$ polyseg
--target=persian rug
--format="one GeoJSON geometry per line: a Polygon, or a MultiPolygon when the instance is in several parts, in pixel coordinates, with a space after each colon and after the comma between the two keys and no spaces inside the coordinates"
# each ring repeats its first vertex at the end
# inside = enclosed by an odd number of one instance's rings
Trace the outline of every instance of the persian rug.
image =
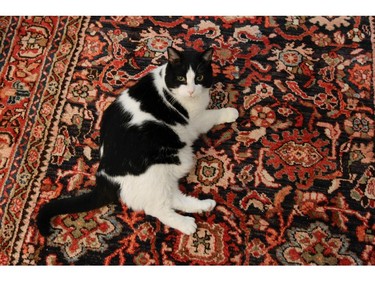
{"type": "Polygon", "coordinates": [[[375,236],[374,81],[375,17],[146,17],[63,17],[0,17],[0,264],[7,265],[120,265],[125,264],[188,265],[375,265],[375,236]],[[130,210],[124,205],[111,205],[85,213],[58,216],[52,220],[53,234],[48,238],[43,238],[36,229],[35,218],[42,204],[54,198],[80,194],[93,187],[99,159],[98,149],[100,124],[103,112],[122,90],[132,85],[141,77],[166,61],[166,49],[169,45],[179,49],[192,48],[200,51],[209,46],[215,49],[213,65],[215,80],[211,93],[210,108],[236,107],[241,114],[236,123],[217,126],[195,143],[196,165],[180,183],[181,190],[192,196],[215,199],[218,204],[212,212],[194,215],[199,228],[194,235],[188,236],[163,225],[155,218],[130,210]]]}

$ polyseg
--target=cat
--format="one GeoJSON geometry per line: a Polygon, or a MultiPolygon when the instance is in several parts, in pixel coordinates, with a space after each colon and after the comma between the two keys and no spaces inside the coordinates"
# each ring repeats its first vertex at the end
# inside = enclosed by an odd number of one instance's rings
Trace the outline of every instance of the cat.
{"type": "Polygon", "coordinates": [[[118,98],[107,108],[103,114],[100,132],[100,161],[96,176],[96,184],[92,191],[76,197],[53,200],[41,207],[37,217],[37,225],[41,234],[46,237],[51,233],[50,224],[51,218],[60,214],[84,212],[121,201],[133,210],[140,211],[157,218],[164,224],[180,231],[185,234],[190,235],[196,232],[197,226],[193,217],[181,215],[175,210],[187,213],[199,213],[213,210],[217,202],[211,199],[200,200],[184,194],[180,191],[178,181],[189,173],[194,166],[193,142],[202,134],[208,132],[214,125],[233,122],[240,116],[236,108],[227,108],[208,110],[210,96],[209,92],[213,82],[212,60],[214,49],[209,48],[202,52],[190,51],[179,51],[172,47],[167,48],[167,62],[147,74],[134,85],[120,94],[118,98]]]}

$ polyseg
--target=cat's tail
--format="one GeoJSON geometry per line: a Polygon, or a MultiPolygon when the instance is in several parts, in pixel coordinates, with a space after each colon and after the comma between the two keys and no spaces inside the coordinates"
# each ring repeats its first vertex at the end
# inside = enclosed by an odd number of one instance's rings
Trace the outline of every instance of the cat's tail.
{"type": "Polygon", "coordinates": [[[53,217],[62,214],[67,214],[84,212],[102,207],[111,203],[118,202],[118,196],[119,186],[108,180],[103,176],[97,176],[97,185],[92,191],[76,197],[57,199],[53,200],[42,206],[37,216],[37,225],[41,234],[46,237],[51,233],[50,222],[53,217]]]}

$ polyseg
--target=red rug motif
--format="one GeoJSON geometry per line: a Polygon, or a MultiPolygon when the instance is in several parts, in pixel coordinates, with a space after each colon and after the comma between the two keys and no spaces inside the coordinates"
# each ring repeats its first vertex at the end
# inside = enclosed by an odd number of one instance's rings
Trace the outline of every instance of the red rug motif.
{"type": "Polygon", "coordinates": [[[275,265],[375,265],[375,248],[374,69],[375,19],[371,17],[339,17],[0,17],[0,265],[118,264],[275,265]],[[236,123],[217,126],[195,144],[196,166],[187,177],[181,180],[180,187],[185,193],[201,198],[213,198],[218,204],[212,212],[195,215],[199,230],[189,237],[161,224],[158,220],[122,206],[110,205],[90,212],[56,217],[52,223],[54,232],[47,240],[36,229],[35,219],[41,205],[52,199],[86,192],[94,185],[99,156],[98,151],[100,121],[104,110],[121,91],[151,70],[166,62],[166,49],[169,45],[178,49],[193,48],[200,51],[211,45],[215,50],[214,61],[215,82],[211,92],[211,108],[236,107],[241,113],[236,123]]]}

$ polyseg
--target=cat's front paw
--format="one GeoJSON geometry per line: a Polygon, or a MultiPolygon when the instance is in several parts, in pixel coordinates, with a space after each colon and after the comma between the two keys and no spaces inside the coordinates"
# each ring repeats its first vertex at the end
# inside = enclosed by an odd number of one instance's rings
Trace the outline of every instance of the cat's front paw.
{"type": "Polygon", "coordinates": [[[220,118],[221,123],[231,123],[235,121],[236,121],[239,116],[239,113],[237,109],[233,108],[223,108],[225,109],[220,109],[222,110],[221,114],[221,118],[220,118]]]}

